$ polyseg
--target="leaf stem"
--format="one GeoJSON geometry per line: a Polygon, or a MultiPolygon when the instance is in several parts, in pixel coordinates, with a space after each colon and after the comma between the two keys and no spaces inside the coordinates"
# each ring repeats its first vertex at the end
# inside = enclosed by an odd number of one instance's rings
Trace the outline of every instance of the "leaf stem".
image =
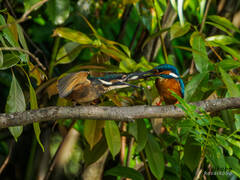
{"type": "Polygon", "coordinates": [[[210,117],[209,116],[210,120],[210,125],[208,129],[207,137],[202,151],[200,160],[195,174],[194,180],[198,180],[200,177],[202,171],[201,168],[203,162],[205,158],[207,144],[209,139],[212,125],[212,118],[210,117]]]}
{"type": "Polygon", "coordinates": [[[57,36],[54,41],[54,43],[52,53],[51,59],[49,67],[49,75],[48,73],[49,78],[51,78],[53,73],[53,69],[55,65],[55,61],[59,47],[60,43],[60,37],[57,36]]]}
{"type": "Polygon", "coordinates": [[[212,0],[208,0],[208,1],[204,15],[204,17],[203,17],[200,29],[200,33],[202,33],[204,28],[205,23],[207,16],[210,5],[212,0]]]}
{"type": "MultiPolygon", "coordinates": [[[[165,63],[168,63],[168,56],[165,43],[163,38],[161,33],[160,35],[161,45],[162,45],[164,57],[165,57],[165,63]]],[[[159,15],[157,14],[156,17],[157,17],[158,28],[161,32],[162,27],[161,26],[159,15]]],[[[158,13],[157,12],[155,6],[154,6],[156,13],[158,13]]],[[[154,4],[154,0],[153,1],[153,6],[154,4]]]]}
{"type": "Polygon", "coordinates": [[[16,47],[0,47],[0,51],[19,51],[27,54],[33,58],[36,62],[38,65],[39,66],[44,70],[46,70],[46,66],[45,68],[43,65],[36,56],[27,50],[16,47]]]}
{"type": "Polygon", "coordinates": [[[148,166],[146,162],[146,159],[142,151],[141,150],[140,155],[143,161],[145,169],[147,174],[148,180],[151,180],[151,174],[149,170],[148,166]]]}

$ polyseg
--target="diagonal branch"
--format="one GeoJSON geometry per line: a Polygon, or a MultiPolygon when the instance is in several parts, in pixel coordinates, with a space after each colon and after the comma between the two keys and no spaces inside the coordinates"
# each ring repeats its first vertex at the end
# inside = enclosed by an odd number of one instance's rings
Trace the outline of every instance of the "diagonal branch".
{"type": "Polygon", "coordinates": [[[0,51],[19,51],[27,54],[33,58],[36,62],[38,65],[39,66],[44,70],[46,70],[46,66],[45,68],[43,65],[36,56],[27,50],[26,49],[22,49],[17,47],[0,47],[0,51]]]}
{"type": "MultiPolygon", "coordinates": [[[[0,114],[0,128],[5,128],[10,126],[25,125],[35,122],[52,121],[60,119],[87,119],[104,120],[127,121],[131,121],[135,119],[148,118],[155,118],[159,117],[163,118],[170,117],[184,117],[184,112],[179,108],[173,105],[163,106],[149,106],[142,105],[138,106],[121,107],[99,106],[87,106],[65,107],[57,107],[55,106],[43,108],[36,110],[30,110],[28,111],[9,114],[0,114]]],[[[189,103],[195,105],[199,108],[203,108],[208,112],[213,112],[222,110],[227,109],[240,108],[240,96],[235,98],[225,98],[212,100],[208,100],[191,103],[189,103]]]]}
{"type": "Polygon", "coordinates": [[[15,24],[21,23],[29,19],[28,16],[31,12],[38,8],[48,1],[49,0],[44,0],[40,1],[35,4],[21,16],[21,18],[12,23],[10,23],[3,25],[0,26],[0,31],[5,28],[10,26],[11,25],[17,23],[15,24]]]}

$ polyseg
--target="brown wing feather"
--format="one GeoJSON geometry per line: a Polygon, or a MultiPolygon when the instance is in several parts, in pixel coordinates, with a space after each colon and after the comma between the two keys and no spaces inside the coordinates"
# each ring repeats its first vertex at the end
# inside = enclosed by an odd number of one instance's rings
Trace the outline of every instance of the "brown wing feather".
{"type": "Polygon", "coordinates": [[[84,71],[80,71],[82,72],[68,74],[68,75],[58,80],[58,84],[57,86],[60,98],[61,97],[65,97],[69,95],[73,91],[76,86],[82,84],[86,84],[86,85],[90,84],[90,82],[87,78],[87,77],[89,73],[84,71]]]}

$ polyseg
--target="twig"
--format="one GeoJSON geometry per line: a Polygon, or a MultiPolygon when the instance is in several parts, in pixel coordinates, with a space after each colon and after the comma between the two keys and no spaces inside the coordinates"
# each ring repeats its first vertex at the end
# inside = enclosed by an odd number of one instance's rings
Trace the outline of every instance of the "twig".
{"type": "Polygon", "coordinates": [[[12,23],[9,23],[5,25],[1,25],[0,28],[1,31],[2,29],[10,26],[11,25],[17,23],[15,24],[21,23],[29,19],[28,18],[27,16],[35,9],[39,7],[43,4],[47,2],[49,0],[43,0],[35,4],[28,10],[23,14],[21,18],[12,23]]]}
{"type": "Polygon", "coordinates": [[[15,47],[0,47],[0,51],[18,51],[23,52],[27,54],[33,58],[36,62],[38,65],[39,66],[44,70],[46,70],[46,69],[36,56],[27,50],[15,47]]]}
{"type": "Polygon", "coordinates": [[[224,61],[223,60],[219,54],[218,54],[214,48],[215,47],[212,47],[208,42],[208,45],[212,51],[218,58],[220,61],[224,61]]]}
{"type": "MultiPolygon", "coordinates": [[[[45,63],[47,63],[47,59],[44,53],[32,40],[28,35],[22,27],[22,29],[23,33],[26,38],[30,43],[36,50],[38,52],[42,55],[45,61],[45,63]]],[[[16,15],[11,5],[8,0],[6,0],[6,3],[11,13],[14,17],[15,19],[16,17],[16,15]]]]}
{"type": "Polygon", "coordinates": [[[205,158],[206,151],[207,145],[209,141],[210,134],[211,132],[212,122],[211,120],[210,125],[208,129],[207,137],[205,141],[204,147],[203,147],[200,160],[195,174],[194,180],[198,180],[199,179],[202,172],[202,171],[201,167],[203,162],[205,158]]]}
{"type": "Polygon", "coordinates": [[[149,180],[151,180],[151,174],[147,164],[146,159],[143,153],[144,152],[140,152],[140,157],[141,155],[142,160],[144,163],[144,165],[148,179],[149,180]]]}
{"type": "MultiPolygon", "coordinates": [[[[164,40],[164,36],[163,38],[162,34],[160,34],[161,45],[162,45],[163,52],[165,59],[165,63],[168,63],[168,56],[166,46],[164,40]]],[[[160,24],[161,19],[160,19],[158,14],[156,15],[158,24],[158,29],[161,30],[162,29],[161,22],[160,24]]],[[[168,2],[168,8],[170,4],[168,2]]],[[[157,10],[155,10],[156,12],[157,14],[157,10]]],[[[153,3],[154,5],[154,0],[153,3]]],[[[155,46],[157,45],[153,45],[155,46]]],[[[155,51],[155,47],[154,48],[155,51]]],[[[156,41],[155,42],[156,44],[156,41]]]]}
{"type": "Polygon", "coordinates": [[[203,157],[202,155],[198,165],[194,179],[194,180],[198,180],[199,179],[202,172],[201,167],[202,164],[205,157],[205,154],[203,157]]]}
{"type": "Polygon", "coordinates": [[[212,0],[208,0],[208,1],[204,15],[203,19],[202,19],[200,31],[202,34],[204,27],[207,16],[210,5],[212,0]]]}
{"type": "MultiPolygon", "coordinates": [[[[120,161],[122,166],[124,166],[124,161],[126,149],[126,145],[127,137],[125,136],[121,136],[121,148],[120,153],[121,151],[120,156],[120,161]]],[[[125,122],[121,122],[121,130],[122,132],[126,132],[127,130],[127,123],[125,122]]]]}
{"type": "Polygon", "coordinates": [[[39,7],[43,4],[47,2],[49,0],[43,0],[35,4],[27,11],[26,11],[20,19],[19,21],[22,22],[26,20],[28,15],[35,9],[39,7]]]}
{"type": "MultiPolygon", "coordinates": [[[[139,106],[120,107],[100,106],[86,106],[64,107],[54,106],[50,107],[42,108],[35,110],[29,110],[27,111],[8,114],[4,113],[0,115],[0,128],[4,128],[12,126],[25,125],[30,124],[34,122],[38,122],[51,121],[61,119],[89,119],[104,120],[127,121],[132,121],[133,119],[152,118],[160,118],[172,117],[176,118],[186,116],[183,110],[173,105],[163,106],[151,106],[141,105],[139,106]]],[[[208,100],[191,103],[190,104],[197,106],[197,113],[201,107],[207,112],[214,112],[223,110],[227,109],[240,108],[240,97],[233,98],[225,98],[212,100],[208,100]]]]}
{"type": "Polygon", "coordinates": [[[10,159],[13,147],[13,143],[11,140],[10,145],[9,152],[3,163],[0,168],[0,176],[7,165],[10,159]]]}
{"type": "Polygon", "coordinates": [[[48,77],[51,78],[53,73],[54,65],[55,67],[55,62],[59,48],[60,44],[60,37],[55,37],[54,42],[53,48],[52,51],[51,60],[49,66],[49,70],[48,77]]]}

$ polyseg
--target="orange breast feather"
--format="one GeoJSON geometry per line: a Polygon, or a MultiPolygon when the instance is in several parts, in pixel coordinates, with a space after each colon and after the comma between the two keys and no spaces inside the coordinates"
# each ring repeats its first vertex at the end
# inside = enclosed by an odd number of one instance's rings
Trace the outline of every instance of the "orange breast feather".
{"type": "Polygon", "coordinates": [[[170,90],[174,91],[177,95],[181,96],[181,90],[180,85],[178,81],[174,79],[156,79],[155,83],[159,93],[160,97],[165,103],[166,104],[174,104],[178,101],[177,100],[173,95],[172,97],[170,90]]]}

